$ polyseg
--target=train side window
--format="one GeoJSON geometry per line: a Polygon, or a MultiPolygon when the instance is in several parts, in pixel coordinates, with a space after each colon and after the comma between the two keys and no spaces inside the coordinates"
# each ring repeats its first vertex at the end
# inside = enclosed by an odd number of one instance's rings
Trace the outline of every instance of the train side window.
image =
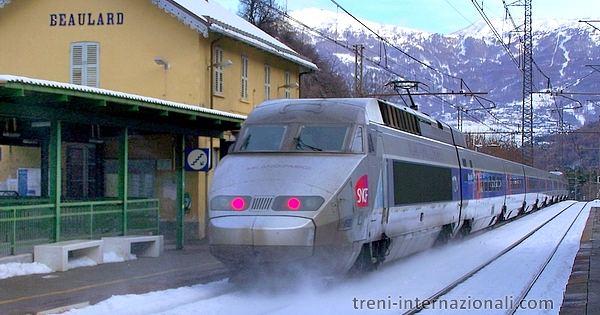
{"type": "Polygon", "coordinates": [[[363,132],[363,128],[361,127],[357,127],[355,137],[352,146],[351,151],[354,153],[360,153],[364,152],[363,132]]]}
{"type": "Polygon", "coordinates": [[[392,166],[393,180],[394,204],[399,205],[453,200],[452,175],[452,170],[449,168],[434,166],[416,164],[399,161],[394,161],[392,166]]]}
{"type": "Polygon", "coordinates": [[[473,168],[473,164],[472,160],[469,160],[470,166],[472,168],[473,168]]]}
{"type": "Polygon", "coordinates": [[[462,162],[463,167],[467,167],[467,163],[465,157],[464,159],[463,157],[462,162]]]}

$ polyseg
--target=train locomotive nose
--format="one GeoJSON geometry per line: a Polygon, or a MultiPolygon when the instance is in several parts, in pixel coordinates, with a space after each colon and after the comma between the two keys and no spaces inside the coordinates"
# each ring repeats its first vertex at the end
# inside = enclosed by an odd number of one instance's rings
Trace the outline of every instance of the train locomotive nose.
{"type": "Polygon", "coordinates": [[[298,217],[278,216],[226,216],[211,219],[209,223],[209,234],[212,254],[220,259],[235,262],[261,263],[294,261],[309,257],[313,255],[315,232],[315,225],[311,219],[298,217]]]}

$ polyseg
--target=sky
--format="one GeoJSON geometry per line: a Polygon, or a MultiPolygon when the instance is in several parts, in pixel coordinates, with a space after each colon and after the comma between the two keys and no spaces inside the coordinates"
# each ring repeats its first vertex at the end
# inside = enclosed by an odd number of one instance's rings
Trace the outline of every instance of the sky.
{"type": "MultiPolygon", "coordinates": [[[[447,34],[463,29],[482,18],[472,1],[482,5],[484,11],[489,18],[502,18],[505,12],[502,0],[334,0],[337,4],[356,17],[373,22],[405,27],[434,33],[447,34]]],[[[553,18],[587,20],[600,20],[600,0],[532,0],[532,19],[553,18]]],[[[338,9],[332,0],[278,0],[283,7],[287,7],[288,11],[314,7],[344,14],[343,10],[338,9]]],[[[239,0],[216,0],[220,4],[234,12],[238,11],[239,0]]],[[[524,15],[523,7],[509,7],[510,14],[516,19],[524,15]]],[[[509,4],[519,2],[524,2],[524,0],[505,0],[509,4]]]]}

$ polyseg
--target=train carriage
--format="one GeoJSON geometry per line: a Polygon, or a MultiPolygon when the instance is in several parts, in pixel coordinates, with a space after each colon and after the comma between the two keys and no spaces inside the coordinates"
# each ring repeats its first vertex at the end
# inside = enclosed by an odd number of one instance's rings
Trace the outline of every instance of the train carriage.
{"type": "Polygon", "coordinates": [[[507,191],[505,205],[503,209],[502,218],[504,220],[511,219],[524,212],[526,205],[526,194],[525,175],[523,165],[510,161],[503,161],[506,178],[507,191]]]}
{"type": "Polygon", "coordinates": [[[499,220],[513,218],[518,214],[564,198],[567,194],[563,177],[466,149],[464,137],[461,132],[410,108],[375,99],[284,99],[265,102],[257,107],[247,118],[231,151],[217,167],[209,193],[209,236],[211,252],[236,273],[259,269],[277,270],[286,269],[309,271],[322,276],[344,275],[351,269],[370,270],[379,265],[427,248],[433,244],[492,225],[499,220]]]}

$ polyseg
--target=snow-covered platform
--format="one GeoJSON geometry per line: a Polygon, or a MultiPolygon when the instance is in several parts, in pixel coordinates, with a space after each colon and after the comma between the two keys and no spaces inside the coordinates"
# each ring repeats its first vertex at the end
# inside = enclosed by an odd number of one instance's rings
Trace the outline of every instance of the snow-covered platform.
{"type": "Polygon", "coordinates": [[[581,238],[580,248],[576,256],[564,297],[560,311],[560,315],[600,314],[600,200],[596,200],[590,210],[589,216],[581,238]]]}
{"type": "Polygon", "coordinates": [[[95,266],[72,268],[64,272],[56,273],[34,274],[0,279],[0,314],[7,315],[38,314],[38,312],[54,309],[87,301],[92,305],[116,295],[133,294],[139,294],[156,291],[160,291],[210,282],[226,278],[228,274],[227,268],[214,258],[208,251],[208,240],[187,240],[183,250],[177,250],[175,242],[171,240],[164,243],[164,250],[159,257],[146,258],[142,257],[132,260],[99,264],[95,266]]]}

